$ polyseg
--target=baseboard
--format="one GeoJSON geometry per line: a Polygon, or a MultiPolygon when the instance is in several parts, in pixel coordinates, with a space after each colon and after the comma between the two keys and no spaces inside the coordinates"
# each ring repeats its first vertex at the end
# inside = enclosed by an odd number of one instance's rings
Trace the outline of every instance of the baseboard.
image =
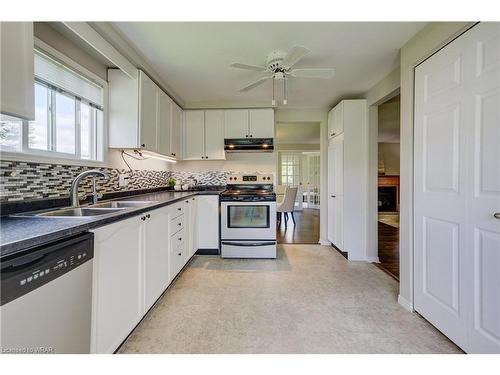
{"type": "Polygon", "coordinates": [[[374,263],[380,263],[380,261],[378,257],[367,257],[366,260],[367,262],[374,263]]]}
{"type": "Polygon", "coordinates": [[[331,246],[331,244],[328,240],[322,239],[320,239],[318,243],[321,245],[326,246],[331,246]]]}
{"type": "Polygon", "coordinates": [[[398,302],[402,307],[411,312],[413,312],[414,311],[413,304],[400,295],[398,295],[398,302]]]}

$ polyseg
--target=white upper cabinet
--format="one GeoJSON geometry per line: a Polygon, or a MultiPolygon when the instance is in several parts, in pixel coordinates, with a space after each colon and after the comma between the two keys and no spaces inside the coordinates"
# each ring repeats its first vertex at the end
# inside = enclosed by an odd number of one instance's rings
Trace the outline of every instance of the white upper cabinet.
{"type": "Polygon", "coordinates": [[[170,143],[171,141],[172,113],[172,101],[167,94],[160,90],[158,97],[157,125],[157,131],[158,137],[157,141],[158,145],[158,153],[165,155],[170,155],[171,151],[170,143]]]}
{"type": "Polygon", "coordinates": [[[181,135],[182,109],[143,72],[139,70],[136,79],[131,78],[118,69],[108,69],[109,93],[109,147],[113,148],[134,149],[142,149],[177,158],[181,157],[181,135]]]}
{"type": "Polygon", "coordinates": [[[224,142],[224,110],[207,110],[205,113],[205,159],[210,160],[221,160],[225,159],[224,142]]]}
{"type": "Polygon", "coordinates": [[[233,109],[224,111],[225,138],[230,139],[234,138],[238,139],[245,138],[274,138],[274,113],[273,109],[233,109]]]}
{"type": "Polygon", "coordinates": [[[274,138],[274,113],[273,109],[250,109],[249,112],[249,134],[248,134],[250,138],[274,138]]]}
{"type": "Polygon", "coordinates": [[[244,138],[248,137],[249,115],[248,110],[244,109],[231,109],[224,111],[225,137],[225,138],[230,139],[244,138]]]}
{"type": "Polygon", "coordinates": [[[329,112],[328,117],[328,138],[331,138],[343,133],[344,131],[344,105],[345,101],[342,101],[329,112]]]}
{"type": "Polygon", "coordinates": [[[172,119],[171,130],[170,151],[170,156],[178,159],[182,157],[182,131],[183,111],[176,103],[172,103],[172,119]]]}
{"type": "Polygon", "coordinates": [[[184,152],[184,160],[197,160],[204,159],[205,155],[205,112],[202,110],[186,110],[185,114],[184,135],[185,139],[184,152]]]}
{"type": "Polygon", "coordinates": [[[224,111],[220,110],[185,110],[184,137],[184,160],[225,160],[224,143],[224,111]]]}
{"type": "Polygon", "coordinates": [[[159,88],[147,75],[140,71],[139,74],[139,90],[140,94],[139,107],[139,118],[140,140],[140,147],[151,151],[158,152],[157,141],[157,120],[158,102],[159,88]]]}
{"type": "Polygon", "coordinates": [[[0,112],[6,114],[30,120],[35,120],[34,95],[34,49],[33,26],[33,22],[0,22],[0,73],[1,81],[0,104],[0,112]]]}

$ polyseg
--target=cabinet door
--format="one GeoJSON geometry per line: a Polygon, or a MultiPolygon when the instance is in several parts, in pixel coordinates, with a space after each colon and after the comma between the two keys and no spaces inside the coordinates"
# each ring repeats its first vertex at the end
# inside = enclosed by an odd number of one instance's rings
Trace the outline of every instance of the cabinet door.
{"type": "Polygon", "coordinates": [[[244,109],[236,109],[232,110],[225,110],[224,113],[225,138],[244,138],[248,137],[249,133],[249,114],[248,110],[244,109]]]}
{"type": "Polygon", "coordinates": [[[336,136],[343,133],[344,129],[344,101],[341,101],[335,108],[333,126],[332,132],[332,136],[336,136]]]}
{"type": "Polygon", "coordinates": [[[157,100],[159,89],[155,83],[144,73],[140,70],[139,77],[139,139],[140,137],[139,146],[149,151],[158,152],[157,137],[157,100]]]}
{"type": "Polygon", "coordinates": [[[0,75],[1,79],[0,98],[0,112],[10,115],[30,120],[35,120],[34,95],[34,55],[33,22],[0,22],[0,75]]]}
{"type": "Polygon", "coordinates": [[[219,196],[197,196],[197,217],[198,239],[198,249],[219,249],[219,196]]]}
{"type": "Polygon", "coordinates": [[[170,156],[177,158],[182,158],[182,118],[183,117],[182,110],[176,103],[172,103],[172,118],[171,135],[170,152],[170,156]]]}
{"type": "Polygon", "coordinates": [[[333,137],[335,133],[334,128],[335,127],[334,120],[335,122],[336,107],[333,107],[328,114],[328,137],[329,139],[333,137]]]}
{"type": "Polygon", "coordinates": [[[249,137],[254,138],[274,138],[274,113],[273,109],[249,109],[249,137]]]}
{"type": "Polygon", "coordinates": [[[172,111],[172,102],[168,95],[164,91],[159,90],[158,99],[158,113],[157,120],[158,142],[158,153],[165,155],[170,155],[170,147],[172,111]]]}
{"type": "Polygon", "coordinates": [[[91,352],[96,353],[113,353],[143,316],[142,284],[142,277],[141,232],[143,228],[143,223],[138,216],[93,230],[94,234],[93,286],[92,331],[91,352]]]}
{"type": "Polygon", "coordinates": [[[198,247],[197,228],[197,219],[196,221],[197,213],[197,197],[190,197],[185,201],[186,209],[185,213],[186,217],[185,227],[185,231],[186,253],[186,261],[190,259],[191,257],[196,251],[198,247]]]}
{"type": "Polygon", "coordinates": [[[144,222],[143,241],[144,245],[145,275],[144,274],[145,285],[145,312],[149,309],[167,287],[169,283],[169,243],[167,234],[169,226],[169,215],[168,208],[161,208],[142,215],[147,218],[144,222]]]}
{"type": "Polygon", "coordinates": [[[204,115],[204,111],[200,110],[188,110],[184,112],[184,153],[183,158],[186,160],[201,160],[205,159],[205,138],[204,115]]]}
{"type": "Polygon", "coordinates": [[[210,160],[225,160],[224,141],[224,111],[220,110],[207,110],[205,113],[205,159],[210,160]]]}

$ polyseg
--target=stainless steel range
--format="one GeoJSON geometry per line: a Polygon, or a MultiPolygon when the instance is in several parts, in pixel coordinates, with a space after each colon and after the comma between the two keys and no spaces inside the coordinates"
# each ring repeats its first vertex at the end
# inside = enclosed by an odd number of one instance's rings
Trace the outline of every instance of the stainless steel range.
{"type": "Polygon", "coordinates": [[[276,258],[276,196],[273,190],[273,176],[269,174],[256,174],[231,174],[227,179],[227,188],[221,195],[221,257],[226,258],[276,258]]]}

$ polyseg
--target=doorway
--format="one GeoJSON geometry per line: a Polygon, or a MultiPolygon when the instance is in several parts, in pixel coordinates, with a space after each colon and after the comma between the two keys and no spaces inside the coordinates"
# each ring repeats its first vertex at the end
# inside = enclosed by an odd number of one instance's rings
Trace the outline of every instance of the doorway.
{"type": "Polygon", "coordinates": [[[400,175],[400,96],[399,94],[378,106],[378,125],[377,146],[378,152],[377,203],[377,219],[378,241],[377,245],[379,262],[377,266],[394,278],[399,281],[399,239],[400,175]]]}
{"type": "Polygon", "coordinates": [[[316,122],[278,122],[276,126],[276,135],[275,139],[277,152],[277,184],[276,189],[278,210],[283,209],[281,222],[278,222],[277,231],[277,243],[314,244],[319,243],[320,229],[320,124],[316,122]]]}

